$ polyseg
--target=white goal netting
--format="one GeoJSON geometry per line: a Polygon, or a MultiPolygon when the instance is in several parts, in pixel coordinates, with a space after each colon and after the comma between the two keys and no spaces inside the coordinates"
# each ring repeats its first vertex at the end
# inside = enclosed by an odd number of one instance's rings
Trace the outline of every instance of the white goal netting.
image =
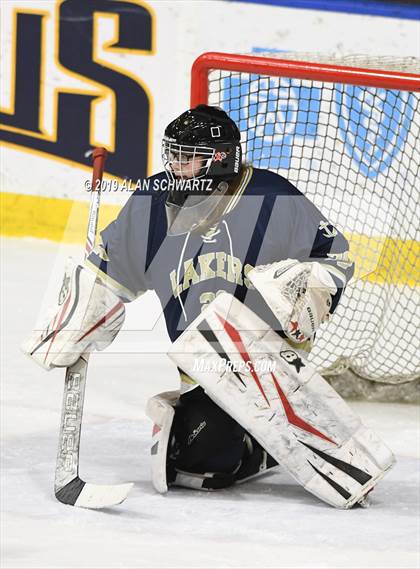
{"type": "MultiPolygon", "coordinates": [[[[419,234],[420,92],[394,89],[391,78],[386,86],[376,87],[323,80],[323,72],[321,67],[312,80],[218,69],[210,70],[208,102],[223,107],[237,123],[241,131],[245,160],[255,166],[275,171],[287,178],[315,204],[348,238],[352,256],[356,263],[356,273],[330,323],[318,335],[311,357],[314,364],[325,374],[337,375],[349,370],[359,377],[383,384],[402,386],[420,379],[419,355],[419,234]]],[[[388,70],[414,74],[420,74],[419,60],[412,58],[400,60],[355,56],[343,58],[280,54],[279,58],[326,63],[329,71],[334,66],[388,70]]]]}

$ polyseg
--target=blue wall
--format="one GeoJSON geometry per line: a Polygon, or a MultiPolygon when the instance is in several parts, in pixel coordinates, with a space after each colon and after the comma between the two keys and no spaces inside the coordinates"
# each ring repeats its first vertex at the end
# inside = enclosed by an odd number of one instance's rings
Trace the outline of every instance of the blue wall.
{"type": "Polygon", "coordinates": [[[371,0],[360,1],[344,0],[240,0],[238,1],[250,3],[275,5],[279,6],[304,9],[333,11],[360,14],[408,19],[420,20],[420,4],[418,0],[408,1],[387,0],[383,1],[371,0]]]}

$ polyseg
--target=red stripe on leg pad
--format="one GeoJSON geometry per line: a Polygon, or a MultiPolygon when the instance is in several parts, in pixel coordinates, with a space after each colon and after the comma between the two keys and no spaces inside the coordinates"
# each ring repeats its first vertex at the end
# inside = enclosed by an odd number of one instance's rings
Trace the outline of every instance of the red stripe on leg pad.
{"type": "Polygon", "coordinates": [[[242,358],[245,362],[249,364],[250,372],[260,391],[268,405],[271,406],[264,391],[258,376],[254,368],[253,364],[249,355],[243,343],[242,339],[238,330],[231,324],[226,320],[216,313],[219,320],[222,324],[225,330],[234,343],[238,350],[242,358]]]}
{"type": "Polygon", "coordinates": [[[305,421],[296,415],[291,405],[283,391],[280,386],[276,378],[273,373],[271,373],[273,381],[289,422],[291,424],[302,429],[331,443],[336,444],[334,441],[322,433],[305,421]]]}

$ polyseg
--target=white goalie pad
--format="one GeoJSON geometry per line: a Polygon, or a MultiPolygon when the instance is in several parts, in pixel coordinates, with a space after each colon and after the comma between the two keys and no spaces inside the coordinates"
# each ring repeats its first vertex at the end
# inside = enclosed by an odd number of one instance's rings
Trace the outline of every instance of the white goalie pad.
{"type": "Polygon", "coordinates": [[[152,434],[151,457],[152,484],[157,492],[165,494],[168,490],[167,476],[166,474],[167,454],[170,434],[175,412],[174,408],[180,396],[180,391],[170,391],[161,393],[149,399],[146,408],[146,414],[154,422],[152,434]]]}
{"type": "Polygon", "coordinates": [[[249,309],[228,293],[221,293],[193,322],[174,343],[169,354],[173,361],[200,384],[214,401],[238,422],[306,489],[326,502],[338,508],[348,508],[360,501],[394,463],[393,454],[374,432],[364,426],[358,417],[345,402],[305,359],[301,353],[291,349],[287,342],[249,309]]]}
{"type": "Polygon", "coordinates": [[[66,367],[75,363],[81,354],[94,350],[103,350],[111,343],[123,325],[125,314],[125,308],[123,302],[90,271],[80,265],[76,265],[70,257],[67,262],[62,284],[52,307],[42,323],[36,327],[28,338],[21,346],[22,351],[47,370],[57,367],[66,367]]]}
{"type": "Polygon", "coordinates": [[[327,269],[320,262],[302,262],[290,259],[266,265],[257,266],[248,273],[248,277],[278,319],[285,333],[293,342],[302,343],[312,337],[322,323],[329,318],[332,296],[337,292],[337,288],[332,277],[327,269]]]}

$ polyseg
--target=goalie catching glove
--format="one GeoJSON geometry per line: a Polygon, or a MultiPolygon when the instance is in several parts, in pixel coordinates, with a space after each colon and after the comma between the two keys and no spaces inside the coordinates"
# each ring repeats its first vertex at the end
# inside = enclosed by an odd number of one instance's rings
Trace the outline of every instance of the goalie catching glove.
{"type": "Polygon", "coordinates": [[[321,263],[315,262],[301,262],[291,259],[266,265],[257,266],[248,273],[249,279],[262,296],[279,321],[286,336],[294,342],[302,343],[311,338],[322,323],[329,319],[332,302],[332,296],[337,293],[337,288],[331,275],[321,263]]]}
{"type": "Polygon", "coordinates": [[[113,341],[123,324],[125,316],[125,308],[123,302],[91,272],[80,265],[76,265],[70,257],[67,264],[63,280],[56,303],[49,313],[53,317],[47,317],[45,323],[32,332],[31,336],[22,344],[22,351],[47,370],[57,367],[67,367],[76,362],[82,353],[98,350],[103,350],[113,341]]]}

